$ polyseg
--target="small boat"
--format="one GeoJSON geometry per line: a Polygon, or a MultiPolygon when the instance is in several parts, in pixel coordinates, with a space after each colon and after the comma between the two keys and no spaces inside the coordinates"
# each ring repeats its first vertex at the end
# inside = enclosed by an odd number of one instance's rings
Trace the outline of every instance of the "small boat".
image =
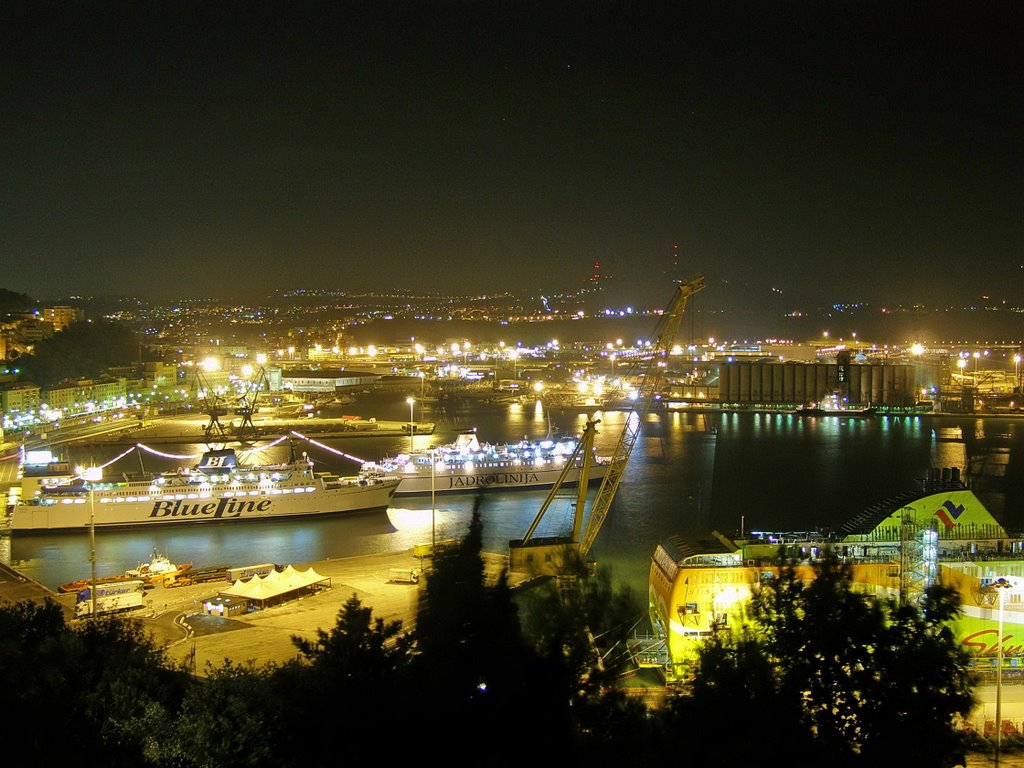
{"type": "Polygon", "coordinates": [[[850,407],[836,395],[820,401],[801,405],[793,411],[794,415],[807,417],[838,416],[852,418],[875,416],[875,410],[872,406],[856,407],[850,407]]]}
{"type": "Polygon", "coordinates": [[[162,582],[164,578],[180,575],[192,567],[192,563],[176,564],[164,555],[160,555],[154,549],[149,562],[139,564],[137,568],[127,570],[124,575],[126,579],[140,579],[148,583],[162,582]]]}

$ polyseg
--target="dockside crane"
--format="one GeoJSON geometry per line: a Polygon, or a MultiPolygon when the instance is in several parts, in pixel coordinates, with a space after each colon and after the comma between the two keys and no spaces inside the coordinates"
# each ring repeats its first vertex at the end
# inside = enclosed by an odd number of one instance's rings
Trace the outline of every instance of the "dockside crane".
{"type": "Polygon", "coordinates": [[[203,374],[203,365],[197,365],[192,383],[192,395],[202,401],[204,411],[210,419],[204,429],[204,435],[206,442],[221,440],[227,435],[227,429],[219,418],[228,414],[228,408],[224,398],[219,395],[203,374]]]}
{"type": "Polygon", "coordinates": [[[573,456],[549,493],[538,514],[522,540],[510,542],[510,570],[543,571],[542,563],[557,563],[557,554],[550,549],[565,547],[563,541],[551,545],[543,557],[531,557],[527,552],[533,541],[535,531],[571,467],[579,465],[578,453],[584,463],[577,494],[571,545],[584,561],[602,527],[619,486],[642,425],[663,383],[668,356],[674,346],[688,299],[705,286],[703,275],[677,285],[676,290],[662,315],[652,341],[642,357],[635,361],[626,375],[626,380],[636,386],[636,395],[610,461],[610,465],[600,484],[584,528],[583,524],[587,489],[586,474],[597,421],[590,419],[573,456]]]}
{"type": "Polygon", "coordinates": [[[242,417],[240,424],[234,431],[238,440],[244,441],[256,435],[257,431],[252,418],[258,409],[257,404],[260,394],[268,388],[268,380],[264,369],[261,365],[255,372],[251,371],[243,394],[234,410],[234,414],[242,417]]]}

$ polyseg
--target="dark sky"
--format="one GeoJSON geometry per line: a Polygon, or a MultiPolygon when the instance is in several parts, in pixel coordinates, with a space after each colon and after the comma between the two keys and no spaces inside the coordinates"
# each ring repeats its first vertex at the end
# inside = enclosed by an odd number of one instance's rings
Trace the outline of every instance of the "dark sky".
{"type": "Polygon", "coordinates": [[[685,2],[381,2],[5,2],[0,3],[0,165],[0,286],[39,297],[125,293],[149,298],[254,295],[296,286],[364,290],[405,288],[452,293],[574,289],[585,283],[595,260],[616,284],[638,286],[663,305],[677,247],[682,277],[703,273],[716,294],[776,302],[837,301],[969,303],[981,294],[1024,305],[1024,164],[1022,156],[1024,5],[1020,2],[685,2]]]}

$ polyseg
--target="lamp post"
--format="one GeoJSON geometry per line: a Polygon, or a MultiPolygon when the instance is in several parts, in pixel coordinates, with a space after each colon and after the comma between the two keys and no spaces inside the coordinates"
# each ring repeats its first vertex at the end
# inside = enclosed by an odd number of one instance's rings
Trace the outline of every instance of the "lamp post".
{"type": "Polygon", "coordinates": [[[1019,353],[1014,355],[1015,371],[1015,394],[1021,394],[1021,365],[1022,357],[1019,353]]]}
{"type": "Polygon", "coordinates": [[[1002,721],[1001,716],[1001,706],[1003,649],[1004,593],[1011,585],[1006,578],[999,578],[992,584],[998,591],[998,635],[996,681],[996,734],[994,758],[994,763],[997,767],[1000,761],[1002,721]]]}
{"type": "Polygon", "coordinates": [[[431,567],[433,566],[436,542],[435,513],[436,509],[435,500],[435,483],[436,461],[436,452],[432,450],[431,453],[431,529],[432,533],[431,544],[431,567]]]}
{"type": "Polygon", "coordinates": [[[90,561],[91,567],[90,596],[91,604],[90,617],[96,619],[96,559],[95,536],[95,510],[94,483],[102,478],[102,470],[97,467],[90,467],[81,473],[83,478],[88,484],[89,489],[90,521],[90,561]]]}
{"type": "Polygon", "coordinates": [[[410,452],[414,451],[414,432],[415,428],[414,421],[414,407],[415,401],[413,397],[408,397],[406,401],[409,405],[410,409],[409,427],[410,437],[410,452]]]}

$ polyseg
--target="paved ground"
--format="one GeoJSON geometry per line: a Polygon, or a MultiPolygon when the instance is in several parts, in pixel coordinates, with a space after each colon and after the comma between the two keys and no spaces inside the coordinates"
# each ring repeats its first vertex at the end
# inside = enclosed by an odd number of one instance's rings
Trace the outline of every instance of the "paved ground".
{"type": "MultiPolygon", "coordinates": [[[[320,574],[330,579],[330,588],[316,594],[232,619],[204,616],[202,600],[216,594],[217,590],[209,585],[168,589],[156,587],[151,591],[146,622],[157,639],[166,644],[169,659],[192,664],[200,675],[208,662],[216,666],[229,658],[236,662],[251,661],[256,663],[281,662],[296,656],[292,635],[314,639],[318,629],[331,630],[345,602],[354,595],[378,617],[387,622],[398,620],[410,628],[415,617],[420,585],[389,582],[388,575],[390,568],[419,568],[421,564],[411,551],[346,558],[294,565],[299,571],[311,566],[320,574]],[[183,621],[177,625],[168,619],[179,616],[183,621]]],[[[495,576],[507,559],[496,555],[486,555],[488,572],[495,576]]]]}

